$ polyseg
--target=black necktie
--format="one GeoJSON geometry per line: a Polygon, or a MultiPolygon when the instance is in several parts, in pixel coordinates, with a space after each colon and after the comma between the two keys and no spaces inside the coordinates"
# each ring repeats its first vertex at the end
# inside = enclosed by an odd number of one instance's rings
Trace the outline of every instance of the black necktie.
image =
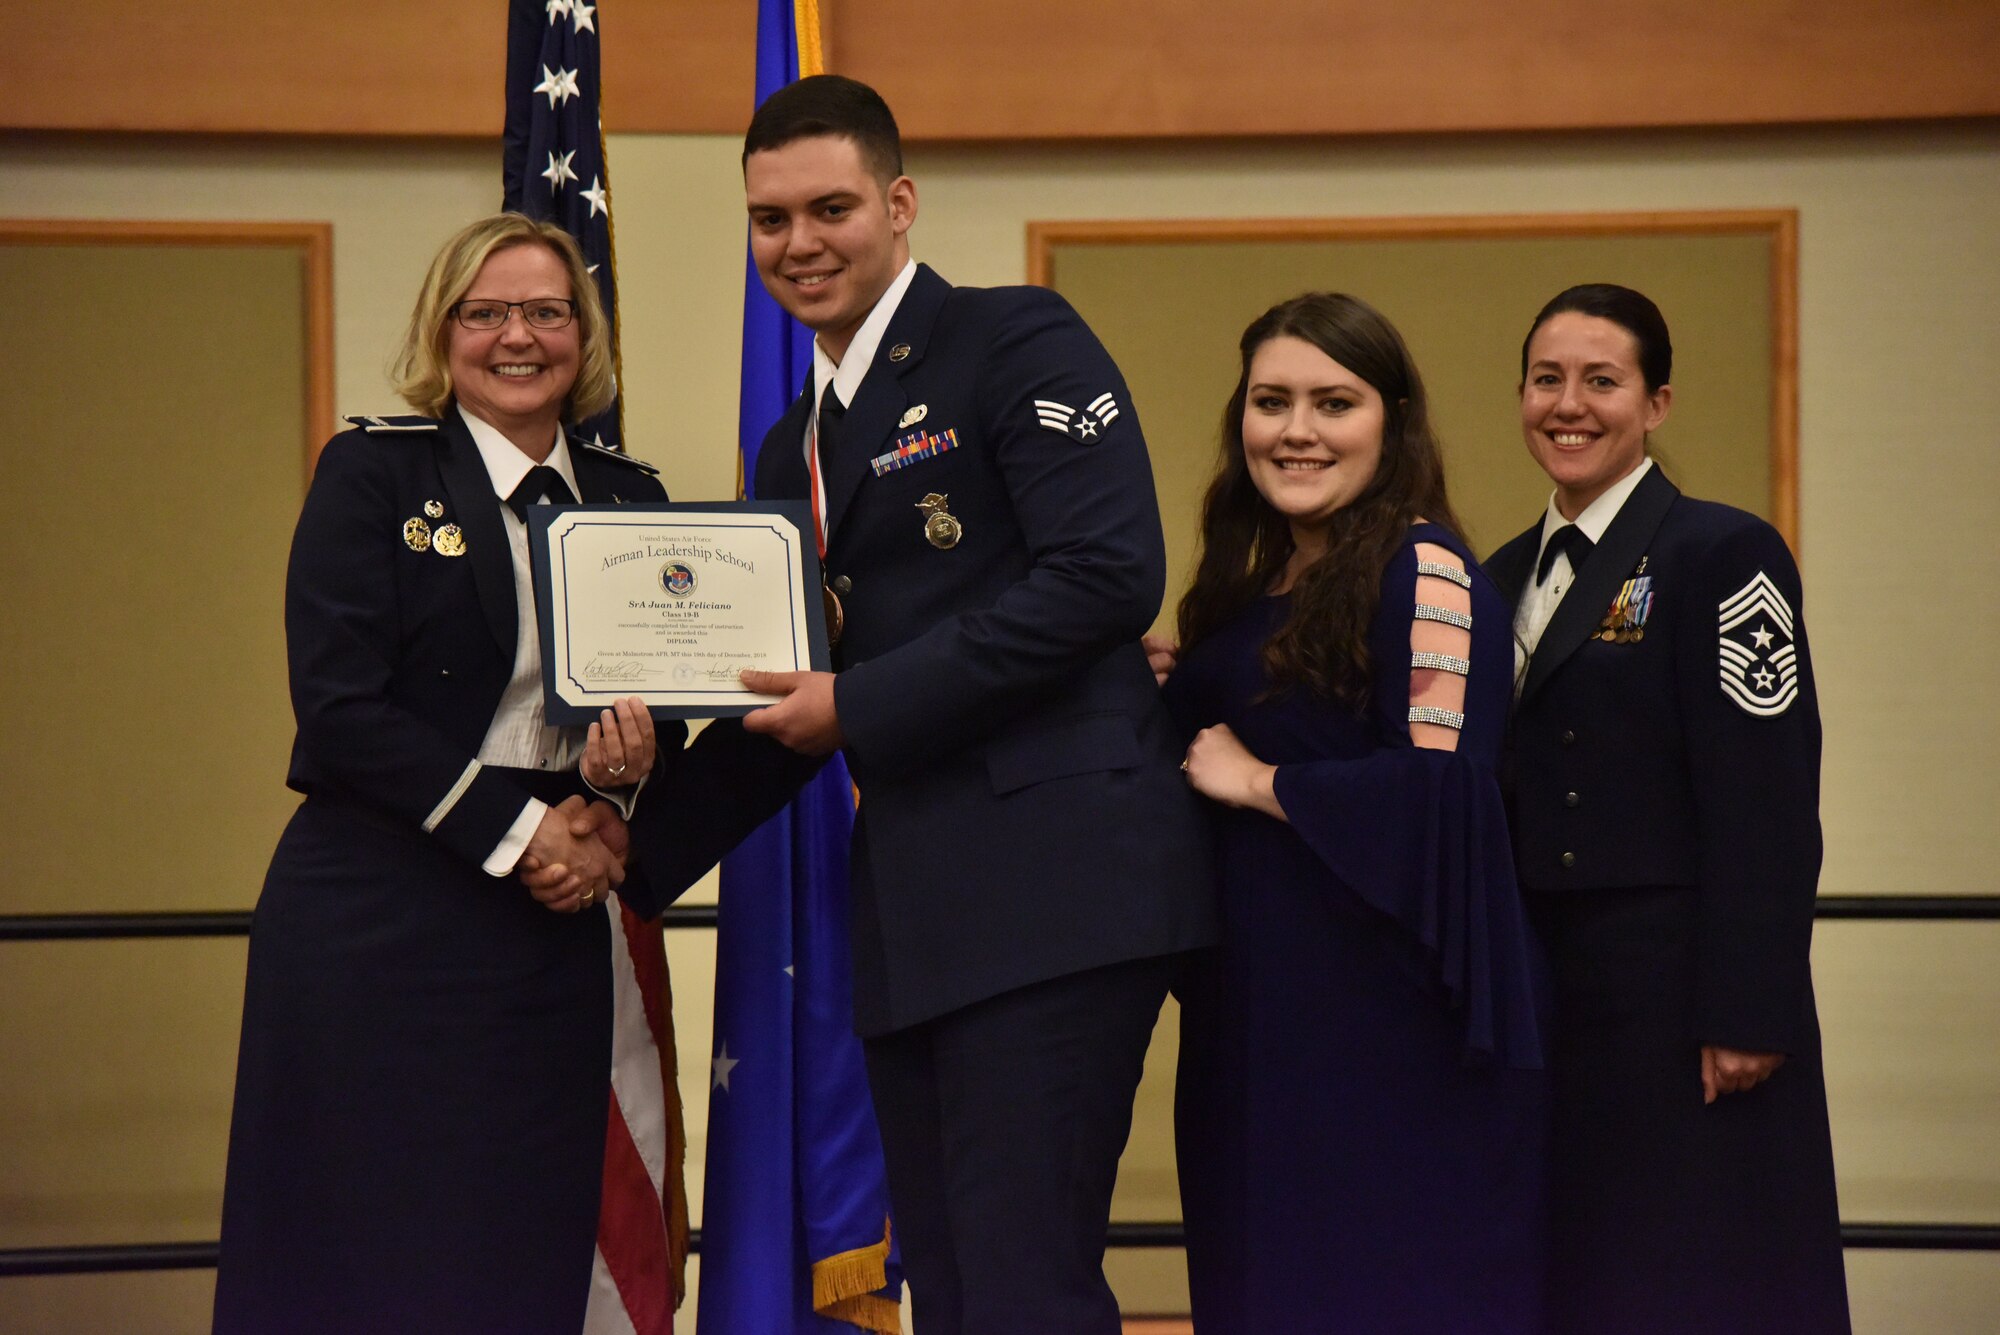
{"type": "Polygon", "coordinates": [[[1571,524],[1558,529],[1550,538],[1541,555],[1536,580],[1537,586],[1546,582],[1558,553],[1567,553],[1573,574],[1579,572],[1583,563],[1593,549],[1595,544],[1578,526],[1571,524]]]}
{"type": "Polygon", "coordinates": [[[845,413],[845,408],[836,391],[834,381],[830,378],[819,402],[816,427],[817,447],[822,459],[828,457],[837,444],[838,430],[845,413]]]}
{"type": "Polygon", "coordinates": [[[546,465],[537,465],[528,472],[505,502],[525,524],[528,506],[545,498],[552,504],[570,504],[576,499],[569,486],[558,471],[546,465]]]}

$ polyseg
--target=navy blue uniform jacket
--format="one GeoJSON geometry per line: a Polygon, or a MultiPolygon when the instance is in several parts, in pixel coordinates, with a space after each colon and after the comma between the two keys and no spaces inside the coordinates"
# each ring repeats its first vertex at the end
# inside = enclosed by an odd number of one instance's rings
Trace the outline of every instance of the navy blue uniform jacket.
{"type": "MultiPolygon", "coordinates": [[[[1086,325],[1058,295],[1040,288],[960,289],[920,266],[822,463],[829,531],[825,573],[843,593],[847,629],[836,651],[836,703],[860,800],[852,865],[856,1027],[865,1036],[903,1028],[1005,990],[1115,962],[1177,952],[1213,940],[1212,886],[1206,824],[1177,767],[1182,753],[1139,644],[1164,595],[1164,548],[1146,448],[1123,378],[1086,325]],[[942,495],[963,536],[947,550],[927,540],[924,498],[942,495]],[[875,462],[915,437],[937,437],[949,446],[895,468],[875,462]]],[[[803,498],[809,483],[801,444],[812,404],[808,390],[764,438],[754,484],[759,498],[803,498]]]]}
{"type": "MultiPolygon", "coordinates": [[[[1818,810],[1821,731],[1796,564],[1778,532],[1753,514],[1683,495],[1655,466],[1631,494],[1565,594],[1531,659],[1513,721],[1509,786],[1520,879],[1528,890],[1564,892],[1643,887],[1692,886],[1697,894],[1695,1022],[1698,1042],[1750,1050],[1796,1052],[1817,1043],[1810,992],[1809,948],[1822,845],[1818,810]],[[1648,575],[1653,601],[1640,638],[1617,642],[1600,637],[1602,622],[1627,580],[1648,575]]],[[[1532,579],[1540,541],[1540,521],[1496,552],[1484,566],[1513,605],[1532,579]]]]}

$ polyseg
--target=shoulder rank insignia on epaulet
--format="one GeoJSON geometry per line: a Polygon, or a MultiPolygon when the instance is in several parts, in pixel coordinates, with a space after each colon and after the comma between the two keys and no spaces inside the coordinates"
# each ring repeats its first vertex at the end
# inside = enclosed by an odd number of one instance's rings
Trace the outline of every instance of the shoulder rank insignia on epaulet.
{"type": "Polygon", "coordinates": [[[1782,714],[1796,699],[1799,692],[1793,611],[1784,595],[1761,570],[1745,586],[1719,604],[1720,685],[1724,695],[1750,715],[1766,717],[1782,714]]]}
{"type": "Polygon", "coordinates": [[[586,450],[596,456],[617,461],[650,475],[657,475],[660,470],[655,466],[621,451],[610,448],[599,441],[587,441],[571,438],[570,443],[572,448],[586,450]]]}
{"type": "Polygon", "coordinates": [[[435,431],[442,426],[438,419],[414,414],[384,416],[355,414],[344,416],[343,420],[372,434],[377,433],[435,431]]]}

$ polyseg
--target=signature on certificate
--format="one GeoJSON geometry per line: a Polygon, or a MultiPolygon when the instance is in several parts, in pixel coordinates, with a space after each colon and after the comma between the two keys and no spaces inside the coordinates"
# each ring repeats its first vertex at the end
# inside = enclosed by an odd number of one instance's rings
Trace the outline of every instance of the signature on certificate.
{"type": "Polygon", "coordinates": [[[624,682],[641,680],[646,674],[646,666],[640,659],[623,659],[600,654],[582,667],[581,674],[584,679],[595,682],[624,682]]]}

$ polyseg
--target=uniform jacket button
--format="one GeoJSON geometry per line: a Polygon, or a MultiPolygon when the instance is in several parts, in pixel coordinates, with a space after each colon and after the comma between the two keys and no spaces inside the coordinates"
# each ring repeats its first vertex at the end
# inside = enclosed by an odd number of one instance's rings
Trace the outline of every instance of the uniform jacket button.
{"type": "Polygon", "coordinates": [[[852,580],[846,575],[835,576],[830,585],[837,594],[846,594],[850,592],[852,587],[852,580]]]}
{"type": "Polygon", "coordinates": [[[1564,803],[1566,807],[1575,808],[1579,805],[1580,801],[1579,794],[1573,790],[1565,794],[1564,803]]]}
{"type": "Polygon", "coordinates": [[[1569,745],[1574,743],[1575,739],[1575,733],[1571,730],[1565,729],[1561,735],[1561,740],[1564,745],[1569,745]]]}
{"type": "Polygon", "coordinates": [[[1572,852],[1566,852],[1561,855],[1561,864],[1566,868],[1573,867],[1575,863],[1575,854],[1572,852]]]}

